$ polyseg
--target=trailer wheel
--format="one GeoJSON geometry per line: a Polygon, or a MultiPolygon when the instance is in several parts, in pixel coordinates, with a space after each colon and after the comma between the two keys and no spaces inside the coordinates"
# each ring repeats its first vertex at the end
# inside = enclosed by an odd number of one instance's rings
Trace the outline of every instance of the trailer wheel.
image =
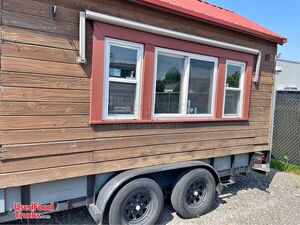
{"type": "Polygon", "coordinates": [[[181,217],[186,219],[193,218],[200,216],[208,212],[212,205],[215,199],[216,189],[216,185],[215,180],[212,174],[208,170],[199,168],[200,169],[195,169],[187,173],[183,173],[179,178],[173,189],[171,196],[171,201],[172,205],[175,210],[181,217]]]}
{"type": "Polygon", "coordinates": [[[164,205],[164,198],[163,193],[160,187],[156,182],[151,179],[147,178],[140,178],[130,182],[121,188],[116,195],[113,200],[110,207],[109,212],[109,224],[113,225],[117,224],[128,225],[137,225],[141,224],[146,225],[153,225],[158,219],[163,209],[164,205]]]}

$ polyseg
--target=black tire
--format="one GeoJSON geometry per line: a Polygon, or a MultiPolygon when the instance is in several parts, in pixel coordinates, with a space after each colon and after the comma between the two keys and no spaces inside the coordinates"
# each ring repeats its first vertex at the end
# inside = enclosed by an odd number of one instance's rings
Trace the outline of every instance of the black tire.
{"type": "Polygon", "coordinates": [[[164,207],[164,198],[163,193],[160,187],[154,180],[147,178],[140,178],[130,182],[122,187],[118,192],[114,198],[111,204],[109,211],[109,224],[112,225],[151,225],[155,224],[159,217],[164,207]]]}
{"type": "Polygon", "coordinates": [[[180,175],[179,179],[175,185],[172,192],[171,197],[171,202],[173,207],[180,217],[187,219],[198,217],[208,212],[210,209],[215,199],[216,193],[216,185],[215,180],[212,174],[208,170],[199,168],[184,173],[180,175]]]}

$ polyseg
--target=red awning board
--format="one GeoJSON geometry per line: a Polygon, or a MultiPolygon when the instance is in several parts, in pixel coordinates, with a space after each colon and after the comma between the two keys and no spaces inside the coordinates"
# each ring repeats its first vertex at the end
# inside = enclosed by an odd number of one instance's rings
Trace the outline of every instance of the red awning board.
{"type": "Polygon", "coordinates": [[[165,10],[199,19],[225,27],[236,30],[256,36],[281,44],[288,42],[286,38],[246,18],[234,12],[214,5],[201,0],[137,0],[137,2],[160,8],[165,10]]]}

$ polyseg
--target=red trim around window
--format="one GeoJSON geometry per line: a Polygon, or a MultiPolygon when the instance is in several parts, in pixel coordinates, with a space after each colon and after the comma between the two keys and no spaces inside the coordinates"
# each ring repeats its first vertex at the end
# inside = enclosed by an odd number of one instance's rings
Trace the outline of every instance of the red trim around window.
{"type": "Polygon", "coordinates": [[[173,122],[189,122],[212,121],[240,121],[249,119],[249,110],[252,72],[253,68],[253,57],[252,55],[219,48],[190,42],[185,41],[144,32],[125,28],[94,21],[93,45],[92,62],[91,93],[90,110],[90,124],[103,124],[126,123],[173,122]],[[217,81],[214,118],[186,118],[152,119],[152,104],[154,73],[154,67],[155,47],[160,47],[215,57],[219,58],[218,72],[217,81]],[[141,89],[141,99],[140,120],[103,120],[102,115],[104,64],[104,43],[105,37],[113,38],[128,41],[144,44],[144,53],[141,89]],[[246,62],[246,78],[244,83],[245,87],[244,92],[243,110],[241,118],[222,118],[225,74],[226,59],[228,59],[246,62]]]}
{"type": "Polygon", "coordinates": [[[101,30],[96,28],[96,26],[94,26],[93,38],[92,59],[92,70],[91,81],[90,104],[90,124],[98,124],[102,122],[103,94],[103,88],[104,66],[104,62],[105,40],[105,36],[101,31],[101,30]]]}
{"type": "Polygon", "coordinates": [[[144,57],[142,79],[141,94],[142,92],[141,101],[141,116],[140,116],[142,121],[151,121],[152,104],[153,88],[153,83],[154,67],[155,61],[154,63],[155,53],[155,46],[150,44],[145,44],[144,51],[144,57]]]}
{"type": "Polygon", "coordinates": [[[215,118],[219,119],[222,118],[223,112],[223,108],[224,90],[225,77],[226,65],[226,59],[224,58],[220,58],[219,61],[218,72],[217,79],[217,83],[215,102],[215,118]]]}
{"type": "Polygon", "coordinates": [[[249,119],[250,113],[250,104],[251,86],[252,82],[253,64],[253,56],[251,60],[246,64],[245,73],[246,76],[244,82],[244,91],[242,113],[242,118],[246,118],[249,119]]]}

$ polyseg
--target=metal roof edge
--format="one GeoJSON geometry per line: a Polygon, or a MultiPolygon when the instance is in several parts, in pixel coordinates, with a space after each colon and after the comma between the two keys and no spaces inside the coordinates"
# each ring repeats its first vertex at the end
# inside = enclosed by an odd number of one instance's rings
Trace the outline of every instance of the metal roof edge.
{"type": "Polygon", "coordinates": [[[286,62],[291,63],[300,64],[300,61],[297,61],[285,59],[279,59],[276,61],[286,62]]]}
{"type": "MultiPolygon", "coordinates": [[[[188,16],[193,18],[194,19],[198,20],[200,19],[206,22],[212,23],[216,25],[230,29],[248,34],[254,36],[271,41],[277,43],[281,45],[286,44],[288,40],[284,37],[280,35],[276,36],[272,35],[262,32],[249,28],[235,24],[207,15],[199,14],[184,8],[174,5],[172,5],[166,2],[157,2],[155,3],[148,0],[135,0],[132,2],[136,2],[139,3],[143,5],[150,6],[173,13],[180,15],[188,16]]],[[[225,10],[227,9],[222,9],[225,10]]]]}

